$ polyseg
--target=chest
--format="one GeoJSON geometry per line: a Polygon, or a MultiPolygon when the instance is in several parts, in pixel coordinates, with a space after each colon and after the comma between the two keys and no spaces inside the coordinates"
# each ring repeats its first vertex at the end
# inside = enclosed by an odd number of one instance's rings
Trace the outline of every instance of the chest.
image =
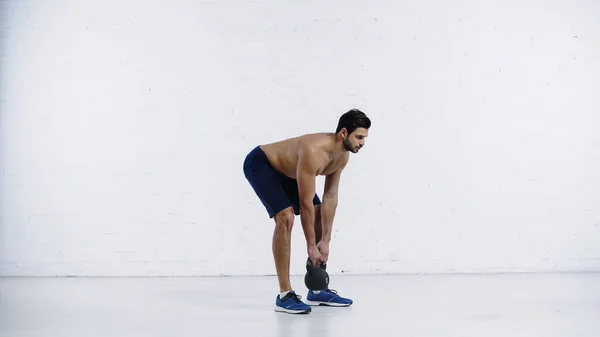
{"type": "Polygon", "coordinates": [[[342,166],[342,162],[338,160],[336,160],[327,163],[320,168],[317,172],[317,176],[318,175],[324,176],[329,175],[335,172],[342,166]]]}

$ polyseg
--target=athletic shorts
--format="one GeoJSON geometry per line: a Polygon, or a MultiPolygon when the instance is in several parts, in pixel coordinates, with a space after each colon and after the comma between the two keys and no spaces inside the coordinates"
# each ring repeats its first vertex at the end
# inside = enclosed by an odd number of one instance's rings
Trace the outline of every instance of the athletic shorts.
{"type": "MultiPolygon", "coordinates": [[[[244,161],[243,168],[245,176],[266,209],[270,218],[273,218],[278,212],[292,205],[295,216],[300,214],[298,185],[297,180],[288,177],[280,173],[273,168],[261,148],[258,146],[249,152],[244,161]]],[[[316,193],[313,199],[313,205],[320,205],[321,201],[316,193]]]]}

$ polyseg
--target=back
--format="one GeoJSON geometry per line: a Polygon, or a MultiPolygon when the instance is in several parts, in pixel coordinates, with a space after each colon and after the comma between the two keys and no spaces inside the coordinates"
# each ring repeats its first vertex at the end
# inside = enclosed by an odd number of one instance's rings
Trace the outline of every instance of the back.
{"type": "Polygon", "coordinates": [[[348,159],[348,152],[341,155],[332,155],[335,144],[335,135],[332,133],[313,133],[287,139],[269,144],[261,145],[261,147],[273,167],[281,173],[296,180],[297,176],[298,155],[301,150],[308,150],[320,164],[319,175],[327,175],[336,171],[348,159]]]}

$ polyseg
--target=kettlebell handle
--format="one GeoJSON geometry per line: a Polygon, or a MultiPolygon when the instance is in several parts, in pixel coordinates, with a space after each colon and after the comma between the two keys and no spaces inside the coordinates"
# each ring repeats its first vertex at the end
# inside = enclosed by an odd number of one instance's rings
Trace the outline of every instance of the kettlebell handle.
{"type": "MultiPolygon", "coordinates": [[[[307,267],[311,267],[312,268],[314,267],[310,258],[309,256],[307,259],[307,267]]],[[[319,268],[326,269],[327,266],[326,263],[321,263],[319,267],[319,268]]]]}

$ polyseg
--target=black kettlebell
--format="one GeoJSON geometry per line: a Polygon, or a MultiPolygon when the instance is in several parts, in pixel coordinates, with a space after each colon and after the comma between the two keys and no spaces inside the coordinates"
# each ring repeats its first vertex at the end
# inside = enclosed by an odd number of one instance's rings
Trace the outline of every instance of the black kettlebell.
{"type": "Polygon", "coordinates": [[[307,260],[306,267],[307,271],[304,279],[306,287],[310,290],[322,290],[327,289],[329,282],[329,276],[326,270],[326,264],[322,264],[319,266],[314,266],[309,257],[307,260]]]}

